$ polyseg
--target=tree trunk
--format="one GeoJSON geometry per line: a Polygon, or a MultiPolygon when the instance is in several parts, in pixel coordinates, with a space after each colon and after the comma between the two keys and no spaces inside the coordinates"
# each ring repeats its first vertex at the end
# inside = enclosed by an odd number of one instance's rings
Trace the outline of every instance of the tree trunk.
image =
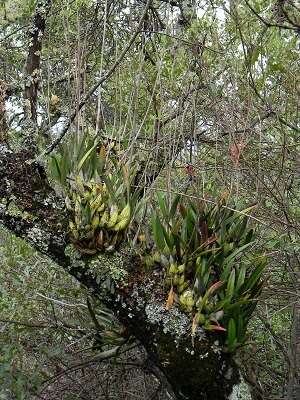
{"type": "Polygon", "coordinates": [[[0,174],[2,178],[0,189],[0,222],[16,234],[31,243],[36,249],[45,254],[64,268],[77,279],[91,289],[100,297],[102,302],[112,309],[129,334],[135,336],[147,350],[150,362],[163,373],[178,399],[190,399],[224,400],[230,398],[233,388],[240,380],[238,368],[230,354],[226,354],[221,351],[222,336],[204,332],[199,328],[193,341],[191,335],[191,319],[174,305],[168,312],[165,308],[165,291],[163,286],[162,271],[156,270],[146,272],[137,256],[129,249],[124,246],[117,252],[110,254],[98,254],[94,256],[83,256],[69,243],[67,234],[68,218],[64,208],[64,202],[58,198],[46,180],[41,167],[30,161],[32,154],[25,151],[15,154],[3,146],[0,156],[0,174]]]}
{"type": "Polygon", "coordinates": [[[26,114],[33,122],[37,123],[37,100],[40,72],[40,65],[42,45],[42,41],[46,25],[46,18],[51,4],[51,0],[41,0],[37,2],[33,24],[28,33],[29,39],[29,48],[25,68],[25,88],[24,92],[25,106],[25,110],[26,114]]]}
{"type": "Polygon", "coordinates": [[[5,82],[1,80],[0,81],[0,143],[3,142],[7,141],[7,134],[8,128],[6,120],[6,106],[5,104],[7,87],[5,82]]]}
{"type": "Polygon", "coordinates": [[[295,300],[293,307],[293,320],[291,336],[290,349],[290,359],[289,378],[287,390],[287,400],[296,400],[300,399],[300,261],[296,254],[290,257],[290,263],[291,269],[294,274],[295,300]]]}

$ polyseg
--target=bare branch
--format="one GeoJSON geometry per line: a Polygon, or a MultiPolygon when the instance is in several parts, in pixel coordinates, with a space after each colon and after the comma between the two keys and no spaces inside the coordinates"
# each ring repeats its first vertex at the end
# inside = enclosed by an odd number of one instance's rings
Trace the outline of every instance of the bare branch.
{"type": "Polygon", "coordinates": [[[286,25],[275,23],[273,23],[264,19],[249,3],[247,0],[244,0],[246,4],[253,14],[267,27],[275,27],[288,30],[292,30],[296,32],[300,31],[299,30],[299,27],[295,26],[286,25]]]}
{"type": "Polygon", "coordinates": [[[76,108],[76,109],[71,115],[67,123],[60,134],[58,138],[48,147],[42,155],[47,155],[51,153],[54,149],[61,141],[69,129],[72,123],[76,117],[78,113],[97,89],[101,85],[115,72],[116,68],[120,65],[122,61],[134,42],[140,31],[142,27],[144,19],[146,16],[150,5],[152,0],[148,0],[143,13],[136,30],[132,36],[126,47],[124,48],[122,52],[118,58],[109,70],[109,71],[102,76],[94,86],[90,89],[76,108]]]}

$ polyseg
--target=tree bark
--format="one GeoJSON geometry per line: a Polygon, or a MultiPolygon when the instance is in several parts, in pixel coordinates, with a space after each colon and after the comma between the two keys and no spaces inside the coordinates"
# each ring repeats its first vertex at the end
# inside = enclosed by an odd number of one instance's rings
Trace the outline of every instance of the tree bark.
{"type": "Polygon", "coordinates": [[[294,275],[295,301],[293,308],[293,319],[291,335],[290,348],[290,360],[289,377],[287,391],[287,400],[296,400],[300,398],[300,261],[296,254],[293,254],[290,258],[290,265],[294,275]]]}
{"type": "Polygon", "coordinates": [[[6,107],[5,103],[6,97],[7,88],[6,83],[2,80],[0,80],[0,143],[3,142],[7,141],[7,134],[8,128],[6,118],[6,107]]]}
{"type": "Polygon", "coordinates": [[[0,190],[0,222],[17,235],[23,238],[66,270],[100,297],[102,302],[112,309],[129,334],[135,336],[147,350],[150,362],[163,373],[178,399],[199,400],[197,399],[220,400],[229,399],[234,386],[239,382],[239,370],[231,355],[221,352],[222,335],[204,333],[199,327],[192,344],[190,318],[175,306],[168,311],[165,308],[165,290],[163,286],[163,272],[159,270],[146,271],[143,267],[140,258],[124,244],[117,252],[110,254],[98,254],[94,256],[83,256],[69,243],[67,231],[69,217],[64,209],[64,201],[58,197],[48,183],[42,168],[34,162],[31,162],[32,154],[25,150],[21,153],[14,153],[1,145],[0,160],[0,175],[2,179],[0,190]]]}
{"type": "Polygon", "coordinates": [[[29,39],[29,46],[25,69],[25,88],[24,92],[25,106],[25,110],[26,114],[33,122],[37,123],[37,102],[39,82],[41,53],[43,37],[46,25],[46,20],[49,10],[51,4],[51,0],[41,0],[37,2],[33,24],[28,33],[29,39]]]}

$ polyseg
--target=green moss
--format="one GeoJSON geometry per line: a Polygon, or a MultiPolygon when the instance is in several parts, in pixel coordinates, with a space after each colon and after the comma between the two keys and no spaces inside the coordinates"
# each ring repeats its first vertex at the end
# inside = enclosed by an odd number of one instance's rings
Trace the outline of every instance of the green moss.
{"type": "Polygon", "coordinates": [[[117,252],[111,253],[99,253],[93,256],[84,256],[72,245],[68,245],[65,250],[65,254],[70,258],[71,262],[69,267],[79,269],[83,271],[87,271],[90,275],[94,277],[99,287],[99,289],[102,288],[104,292],[113,292],[115,287],[123,286],[127,284],[128,273],[124,267],[125,263],[125,257],[121,254],[117,252]]]}
{"type": "Polygon", "coordinates": [[[105,253],[99,253],[92,257],[92,258],[88,265],[89,272],[100,282],[109,278],[114,284],[118,286],[122,286],[126,285],[128,273],[124,267],[124,256],[117,252],[111,254],[105,253]]]}
{"type": "Polygon", "coordinates": [[[82,256],[80,252],[71,244],[70,244],[66,246],[65,251],[65,255],[69,257],[70,259],[70,269],[75,268],[82,269],[84,270],[86,265],[84,261],[81,258],[82,256]]]}
{"type": "MultiPolygon", "coordinates": [[[[32,222],[38,219],[37,218],[37,217],[18,207],[14,201],[10,201],[7,208],[6,207],[6,212],[9,216],[13,217],[17,217],[27,221],[31,221],[32,222]]],[[[3,201],[2,204],[4,204],[3,201]]]]}

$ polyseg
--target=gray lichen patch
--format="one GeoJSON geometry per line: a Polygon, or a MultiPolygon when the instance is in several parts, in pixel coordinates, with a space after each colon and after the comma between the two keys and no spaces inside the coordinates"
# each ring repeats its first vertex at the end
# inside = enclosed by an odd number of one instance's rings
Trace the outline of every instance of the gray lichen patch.
{"type": "Polygon", "coordinates": [[[145,307],[146,301],[145,296],[142,296],[139,289],[139,285],[138,285],[135,283],[132,287],[131,293],[131,297],[135,300],[136,309],[140,311],[144,309],[145,307]]]}
{"type": "MultiPolygon", "coordinates": [[[[191,326],[192,322],[190,318],[185,314],[180,311],[176,306],[172,307],[170,310],[166,310],[165,305],[166,304],[158,303],[154,299],[152,303],[151,301],[145,308],[146,315],[149,322],[154,325],[161,325],[162,329],[165,334],[170,334],[176,339],[183,338],[191,335],[191,326]]],[[[195,336],[199,340],[203,339],[205,335],[204,331],[198,326],[195,336]]]]}
{"type": "Polygon", "coordinates": [[[7,199],[5,198],[0,198],[0,214],[4,214],[6,212],[7,204],[7,199]]]}
{"type": "Polygon", "coordinates": [[[65,204],[63,199],[59,197],[56,196],[55,192],[50,192],[47,197],[41,200],[42,204],[48,207],[52,207],[54,209],[64,210],[65,208],[65,204]]]}
{"type": "Polygon", "coordinates": [[[125,286],[127,283],[128,273],[124,267],[125,263],[125,260],[123,255],[117,252],[109,254],[107,253],[97,253],[96,255],[88,257],[83,257],[81,253],[72,245],[68,245],[65,250],[65,254],[70,258],[70,268],[82,269],[83,272],[87,273],[95,279],[100,288],[104,289],[104,293],[107,290],[111,292],[116,287],[125,286]]]}
{"type": "Polygon", "coordinates": [[[52,243],[57,246],[60,247],[64,246],[65,242],[64,237],[62,236],[56,236],[56,235],[52,237],[52,243]]]}
{"type": "Polygon", "coordinates": [[[49,242],[50,238],[50,234],[42,229],[38,226],[36,225],[34,226],[28,230],[27,235],[28,238],[30,242],[31,242],[38,247],[38,248],[44,250],[42,251],[47,251],[48,249],[49,242]]]}
{"type": "Polygon", "coordinates": [[[12,182],[7,178],[6,177],[2,180],[1,184],[2,188],[2,192],[4,192],[1,194],[6,194],[7,196],[7,194],[12,192],[14,186],[13,182],[12,182]]]}
{"type": "Polygon", "coordinates": [[[0,154],[12,154],[13,152],[13,151],[9,149],[6,145],[0,144],[0,154]]]}
{"type": "Polygon", "coordinates": [[[90,262],[88,264],[88,269],[92,276],[94,276],[98,282],[98,283],[102,282],[108,278],[113,281],[115,286],[117,287],[126,285],[128,276],[128,273],[124,267],[125,260],[121,253],[116,252],[111,254],[105,253],[99,253],[92,257],[90,262]]]}
{"type": "Polygon", "coordinates": [[[247,384],[243,378],[241,378],[241,381],[237,384],[233,386],[233,389],[231,394],[228,399],[229,400],[251,400],[252,398],[249,386],[247,384]]]}

